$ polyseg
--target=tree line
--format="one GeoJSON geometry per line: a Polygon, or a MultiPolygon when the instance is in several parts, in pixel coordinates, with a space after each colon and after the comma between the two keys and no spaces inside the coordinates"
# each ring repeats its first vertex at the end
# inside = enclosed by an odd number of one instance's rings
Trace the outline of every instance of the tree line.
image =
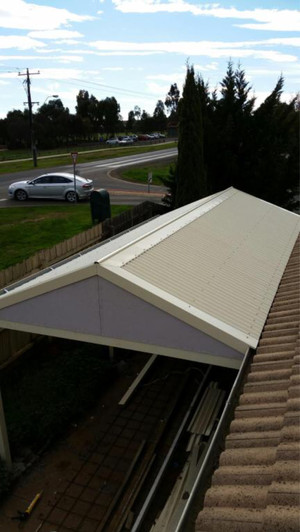
{"type": "MultiPolygon", "coordinates": [[[[166,130],[168,118],[166,113],[169,103],[164,104],[160,99],[157,103],[152,116],[138,106],[128,113],[128,118],[125,122],[120,113],[120,105],[114,96],[99,100],[92,94],[85,90],[79,90],[76,100],[76,113],[71,113],[63,104],[59,97],[53,98],[41,105],[32,116],[32,126],[35,142],[39,149],[47,149],[62,146],[68,146],[86,142],[95,142],[113,136],[118,133],[147,133],[166,130]]],[[[8,112],[6,118],[0,120],[0,144],[5,145],[10,149],[31,148],[32,132],[29,128],[29,110],[24,110],[13,110],[8,112]]]]}
{"type": "Polygon", "coordinates": [[[228,62],[227,73],[221,83],[221,96],[217,97],[216,91],[210,92],[201,75],[196,75],[193,66],[188,65],[182,96],[179,101],[176,110],[179,128],[178,139],[178,156],[176,164],[171,167],[168,178],[162,180],[169,190],[164,202],[171,208],[179,207],[232,186],[262,199],[290,209],[295,209],[296,197],[299,192],[299,100],[296,96],[290,103],[281,103],[280,98],[283,91],[284,79],[280,76],[273,92],[255,109],[255,97],[250,95],[251,89],[240,66],[235,71],[232,62],[228,62]]]}

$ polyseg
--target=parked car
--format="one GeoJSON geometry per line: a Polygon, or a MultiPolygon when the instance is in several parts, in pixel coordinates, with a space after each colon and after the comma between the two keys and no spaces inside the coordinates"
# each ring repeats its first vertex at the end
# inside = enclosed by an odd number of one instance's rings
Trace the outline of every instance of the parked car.
{"type": "Polygon", "coordinates": [[[117,138],[111,138],[107,140],[106,143],[107,144],[111,145],[115,145],[119,144],[119,139],[117,138]]]}
{"type": "Polygon", "coordinates": [[[44,174],[32,180],[13,182],[8,189],[9,198],[20,201],[24,201],[30,198],[56,199],[63,200],[73,203],[78,199],[88,199],[93,189],[93,184],[92,180],[76,175],[74,180],[74,175],[69,173],[50,173],[48,174],[44,174]]]}
{"type": "Polygon", "coordinates": [[[123,136],[125,137],[120,137],[118,138],[119,142],[119,144],[126,145],[133,144],[133,139],[128,136],[123,136]]]}

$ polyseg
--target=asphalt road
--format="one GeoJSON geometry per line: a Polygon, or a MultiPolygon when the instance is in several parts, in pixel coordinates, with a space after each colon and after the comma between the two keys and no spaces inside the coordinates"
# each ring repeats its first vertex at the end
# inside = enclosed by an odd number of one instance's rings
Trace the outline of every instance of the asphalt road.
{"type": "MultiPolygon", "coordinates": [[[[76,165],[76,173],[82,176],[93,180],[94,189],[106,189],[110,196],[111,204],[127,204],[134,205],[146,200],[160,202],[165,192],[164,187],[138,183],[130,182],[119,179],[115,176],[123,169],[129,167],[150,165],[156,162],[168,163],[174,160],[177,154],[177,147],[160,151],[144,153],[90,162],[76,165]]],[[[64,166],[60,166],[44,169],[37,169],[9,174],[4,174],[0,176],[0,207],[5,207],[26,205],[27,206],[41,204],[54,204],[58,202],[44,200],[33,200],[20,203],[8,199],[7,191],[10,183],[20,180],[31,179],[44,173],[54,172],[68,172],[73,173],[73,164],[64,166]]]]}

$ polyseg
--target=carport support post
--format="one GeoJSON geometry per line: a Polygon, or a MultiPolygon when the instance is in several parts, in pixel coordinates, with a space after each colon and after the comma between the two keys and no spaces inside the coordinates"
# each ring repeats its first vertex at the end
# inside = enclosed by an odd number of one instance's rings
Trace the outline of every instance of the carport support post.
{"type": "Polygon", "coordinates": [[[1,392],[1,388],[0,390],[0,456],[5,463],[7,467],[11,468],[12,464],[8,438],[5,418],[4,412],[1,392]]]}

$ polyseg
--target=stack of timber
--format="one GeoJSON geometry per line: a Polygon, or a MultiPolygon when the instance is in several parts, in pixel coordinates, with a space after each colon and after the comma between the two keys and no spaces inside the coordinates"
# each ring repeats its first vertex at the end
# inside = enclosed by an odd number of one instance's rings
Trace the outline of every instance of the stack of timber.
{"type": "Polygon", "coordinates": [[[212,381],[205,391],[190,423],[188,427],[188,431],[190,435],[186,449],[188,456],[183,468],[162,511],[152,527],[150,532],[165,532],[176,531],[179,521],[184,510],[206,454],[209,448],[219,416],[226,392],[218,388],[218,383],[212,381]]]}

